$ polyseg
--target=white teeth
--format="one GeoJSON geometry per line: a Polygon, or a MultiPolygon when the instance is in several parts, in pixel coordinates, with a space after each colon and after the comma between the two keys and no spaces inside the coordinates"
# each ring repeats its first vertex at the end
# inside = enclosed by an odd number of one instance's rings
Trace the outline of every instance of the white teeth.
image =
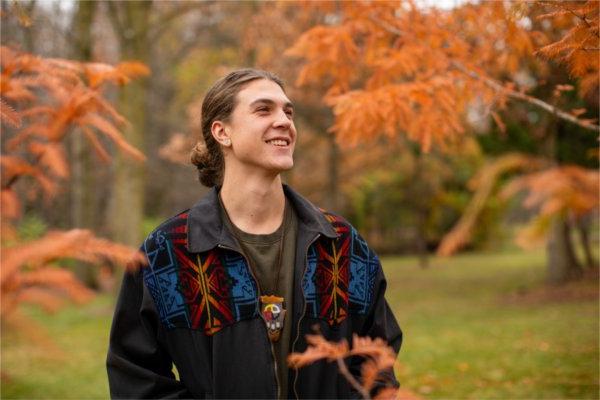
{"type": "Polygon", "coordinates": [[[274,145],[277,146],[287,146],[287,141],[283,140],[269,140],[271,141],[268,141],[266,142],[274,145]]]}

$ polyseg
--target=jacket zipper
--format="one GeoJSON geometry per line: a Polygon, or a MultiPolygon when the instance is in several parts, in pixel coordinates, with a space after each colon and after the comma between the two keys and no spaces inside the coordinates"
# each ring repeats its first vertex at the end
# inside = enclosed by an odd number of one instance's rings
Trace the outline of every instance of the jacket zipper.
{"type": "MultiPolygon", "coordinates": [[[[280,399],[280,390],[281,392],[280,384],[278,376],[278,370],[277,361],[275,355],[273,343],[271,341],[268,336],[268,332],[265,324],[263,324],[268,342],[269,342],[273,363],[274,374],[275,378],[277,393],[277,399],[280,399]]],[[[224,249],[230,250],[240,254],[245,261],[253,278],[256,283],[258,292],[259,301],[260,303],[260,297],[262,293],[259,282],[255,275],[251,265],[245,255],[230,247],[219,244],[218,247],[224,249]]],[[[260,306],[259,311],[260,313],[260,306]]]]}
{"type": "MultiPolygon", "coordinates": [[[[316,242],[321,235],[317,234],[309,243],[304,253],[305,254],[304,267],[302,278],[300,284],[302,293],[303,303],[303,310],[300,318],[297,325],[297,334],[293,343],[292,348],[292,352],[295,352],[295,348],[300,335],[300,326],[303,319],[306,313],[306,299],[302,283],[303,282],[307,267],[307,258],[308,250],[312,244],[316,242]]],[[[299,396],[297,392],[297,389],[298,369],[295,369],[295,372],[293,384],[294,394],[297,400],[299,396]]]]}
{"type": "Polygon", "coordinates": [[[277,388],[277,399],[281,399],[281,391],[279,379],[278,374],[278,366],[275,354],[273,343],[272,343],[269,338],[271,353],[273,359],[276,384],[277,388]]]}

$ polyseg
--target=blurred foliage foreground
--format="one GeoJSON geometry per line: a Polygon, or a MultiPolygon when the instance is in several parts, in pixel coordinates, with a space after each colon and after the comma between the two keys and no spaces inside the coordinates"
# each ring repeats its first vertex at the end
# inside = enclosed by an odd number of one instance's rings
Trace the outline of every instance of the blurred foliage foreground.
{"type": "MultiPolygon", "coordinates": [[[[544,262],[542,253],[510,251],[505,253],[463,255],[450,259],[434,258],[430,269],[420,269],[415,258],[388,258],[383,260],[388,280],[388,300],[395,312],[405,334],[396,372],[404,388],[426,398],[598,398],[599,381],[598,317],[599,313],[597,275],[556,289],[542,283],[544,262]]],[[[40,342],[33,345],[9,332],[2,332],[2,364],[9,377],[2,383],[1,398],[108,398],[108,390],[104,364],[112,307],[110,297],[104,296],[83,307],[69,307],[50,317],[34,307],[27,309],[27,313],[42,324],[55,340],[54,346],[40,342]]]]}

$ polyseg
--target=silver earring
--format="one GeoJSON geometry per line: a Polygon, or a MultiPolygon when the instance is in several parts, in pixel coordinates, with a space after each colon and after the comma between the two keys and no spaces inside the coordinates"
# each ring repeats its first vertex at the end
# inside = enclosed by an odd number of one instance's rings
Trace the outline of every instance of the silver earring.
{"type": "Polygon", "coordinates": [[[229,139],[225,139],[224,141],[224,145],[226,146],[230,146],[231,144],[231,140],[229,139]]]}

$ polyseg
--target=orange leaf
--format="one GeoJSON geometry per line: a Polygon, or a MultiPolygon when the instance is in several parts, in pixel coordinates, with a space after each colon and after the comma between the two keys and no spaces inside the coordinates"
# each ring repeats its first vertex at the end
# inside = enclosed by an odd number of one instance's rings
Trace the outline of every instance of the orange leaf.
{"type": "Polygon", "coordinates": [[[88,114],[80,119],[79,123],[93,127],[110,138],[120,149],[135,159],[141,161],[145,160],[144,154],[130,144],[123,138],[121,134],[110,122],[96,114],[88,114]]]}
{"type": "Polygon", "coordinates": [[[118,72],[130,79],[133,79],[138,77],[147,76],[151,73],[150,69],[144,64],[140,62],[131,61],[121,62],[121,63],[117,64],[116,69],[118,72]]]}
{"type": "Polygon", "coordinates": [[[504,134],[506,133],[506,126],[499,116],[495,111],[491,111],[492,118],[493,118],[497,125],[501,133],[504,134]]]}
{"type": "Polygon", "coordinates": [[[53,172],[55,176],[62,178],[68,177],[69,173],[69,169],[64,152],[64,149],[61,143],[43,143],[35,141],[31,141],[28,146],[31,153],[39,157],[40,164],[48,169],[48,170],[53,172]]]}
{"type": "Polygon", "coordinates": [[[1,216],[9,218],[14,219],[19,217],[20,213],[20,203],[18,198],[14,190],[10,189],[4,189],[0,191],[0,196],[1,216]]]}
{"type": "Polygon", "coordinates": [[[8,104],[4,100],[0,99],[0,121],[9,125],[15,128],[19,128],[21,125],[21,117],[20,113],[16,111],[8,104]]]}
{"type": "Polygon", "coordinates": [[[48,312],[55,312],[64,305],[64,300],[57,296],[51,289],[38,287],[28,287],[18,292],[16,299],[18,303],[25,303],[34,304],[42,307],[48,312]]]}
{"type": "Polygon", "coordinates": [[[91,144],[93,149],[100,159],[106,163],[108,163],[111,159],[108,153],[104,148],[92,130],[85,126],[81,126],[82,131],[91,144]]]}

